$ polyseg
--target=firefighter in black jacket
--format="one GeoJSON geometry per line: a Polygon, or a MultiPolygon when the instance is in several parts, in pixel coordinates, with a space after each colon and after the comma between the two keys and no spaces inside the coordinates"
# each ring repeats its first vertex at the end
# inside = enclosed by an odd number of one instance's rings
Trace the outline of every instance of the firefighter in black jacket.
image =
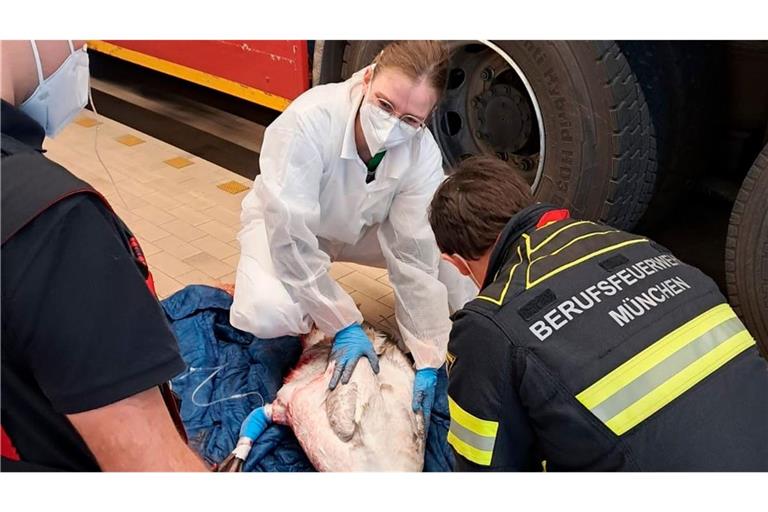
{"type": "Polygon", "coordinates": [[[457,470],[527,470],[732,471],[768,470],[768,365],[759,355],[754,340],[709,277],[681,261],[653,241],[594,222],[569,218],[569,211],[534,202],[527,184],[499,159],[477,157],[464,161],[436,192],[429,215],[439,248],[464,274],[473,277],[481,290],[477,298],[456,314],[448,348],[450,427],[448,439],[457,454],[457,470]]]}
{"type": "Polygon", "coordinates": [[[156,297],[147,262],[135,237],[97,191],[45,155],[44,136],[55,136],[80,112],[89,94],[88,56],[81,41],[0,41],[0,97],[0,236],[0,282],[2,327],[0,331],[0,472],[27,471],[204,471],[206,466],[185,442],[182,421],[167,381],[186,369],[175,336],[156,297]]]}

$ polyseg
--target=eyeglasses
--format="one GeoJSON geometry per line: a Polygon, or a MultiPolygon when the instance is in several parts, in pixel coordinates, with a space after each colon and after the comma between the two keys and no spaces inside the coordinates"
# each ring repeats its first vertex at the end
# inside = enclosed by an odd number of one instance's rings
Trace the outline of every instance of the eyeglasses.
{"type": "Polygon", "coordinates": [[[399,115],[395,108],[390,102],[383,98],[376,96],[375,99],[375,104],[387,114],[398,119],[401,122],[417,130],[421,130],[425,128],[427,119],[421,119],[409,114],[399,115]]]}

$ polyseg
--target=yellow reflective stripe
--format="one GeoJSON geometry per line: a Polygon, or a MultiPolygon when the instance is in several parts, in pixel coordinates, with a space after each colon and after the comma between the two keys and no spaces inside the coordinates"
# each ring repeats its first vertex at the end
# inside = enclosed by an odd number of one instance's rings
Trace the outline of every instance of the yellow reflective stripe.
{"type": "Polygon", "coordinates": [[[595,236],[621,232],[615,229],[606,231],[589,233],[575,238],[563,246],[551,253],[540,257],[532,261],[531,264],[532,264],[538,261],[557,254],[575,243],[584,239],[589,238],[595,236]]]}
{"type": "Polygon", "coordinates": [[[607,422],[607,426],[618,435],[623,434],[668,404],[721,367],[737,355],[753,345],[755,341],[747,330],[742,330],[696,361],[607,422]]]}
{"type": "Polygon", "coordinates": [[[522,256],[520,247],[519,245],[517,249],[519,260],[510,270],[507,282],[499,298],[495,299],[491,297],[483,295],[478,295],[477,298],[479,299],[488,301],[500,306],[502,305],[503,301],[508,290],[515,271],[522,262],[522,256]]]}
{"type": "Polygon", "coordinates": [[[522,236],[525,242],[526,250],[526,256],[530,262],[531,248],[531,240],[529,235],[523,232],[522,236]]]}
{"type": "Polygon", "coordinates": [[[451,419],[463,427],[476,435],[495,438],[498,428],[498,422],[481,419],[469,413],[463,409],[449,396],[448,398],[449,406],[449,411],[451,419]]]}
{"type": "Polygon", "coordinates": [[[480,450],[473,447],[463,441],[457,437],[451,432],[449,432],[447,438],[448,443],[456,450],[456,452],[473,462],[479,465],[488,466],[491,464],[492,456],[493,455],[491,451],[480,450]]]}
{"type": "Polygon", "coordinates": [[[290,104],[291,100],[253,87],[179,64],[100,40],[88,40],[88,48],[124,60],[182,79],[255,103],[280,111],[285,111],[290,104]]]}
{"type": "Polygon", "coordinates": [[[627,246],[639,243],[648,242],[648,239],[643,238],[641,239],[635,239],[612,245],[588,254],[578,259],[555,269],[534,281],[530,281],[530,275],[531,265],[528,266],[526,274],[526,288],[528,289],[548,279],[561,272],[599,255],[627,246]]]}
{"type": "Polygon", "coordinates": [[[702,335],[715,326],[735,316],[735,314],[728,304],[722,304],[711,309],[679,327],[645,349],[580,393],[575,397],[589,410],[596,406],[685,345],[702,335]]]}
{"type": "Polygon", "coordinates": [[[579,221],[567,225],[557,230],[550,235],[537,245],[535,248],[531,249],[529,243],[527,244],[528,248],[528,256],[539,250],[544,246],[550,241],[562,232],[566,230],[579,225],[588,224],[595,224],[590,221],[579,221]]]}

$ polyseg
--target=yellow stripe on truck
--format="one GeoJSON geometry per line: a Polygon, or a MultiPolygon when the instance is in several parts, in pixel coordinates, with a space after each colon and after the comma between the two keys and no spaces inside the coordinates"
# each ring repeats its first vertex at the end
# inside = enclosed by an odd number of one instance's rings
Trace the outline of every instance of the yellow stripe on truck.
{"type": "Polygon", "coordinates": [[[210,88],[223,92],[230,95],[280,111],[284,111],[292,101],[290,100],[252,87],[179,64],[175,63],[103,41],[97,40],[89,40],[87,48],[136,64],[210,88]]]}

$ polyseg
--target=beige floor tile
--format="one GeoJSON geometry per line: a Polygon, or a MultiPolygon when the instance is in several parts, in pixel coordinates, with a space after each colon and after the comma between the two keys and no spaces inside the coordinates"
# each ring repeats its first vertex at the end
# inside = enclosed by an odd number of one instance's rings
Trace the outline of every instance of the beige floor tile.
{"type": "Polygon", "coordinates": [[[183,185],[184,191],[174,194],[174,199],[175,199],[182,203],[184,207],[187,207],[195,211],[199,212],[208,208],[212,207],[212,203],[206,200],[205,202],[201,203],[200,199],[196,194],[192,194],[189,188],[191,186],[191,182],[184,182],[183,185]]]}
{"type": "Polygon", "coordinates": [[[351,293],[355,291],[352,287],[343,283],[339,281],[338,283],[347,293],[351,293]]]}
{"type": "Polygon", "coordinates": [[[111,182],[118,185],[122,188],[122,184],[126,183],[130,178],[126,173],[118,171],[114,169],[110,169],[106,170],[102,167],[101,163],[98,163],[98,172],[111,182]]]}
{"type": "Polygon", "coordinates": [[[155,254],[156,254],[162,250],[154,244],[137,236],[140,246],[146,258],[148,258],[155,254]]]}
{"type": "Polygon", "coordinates": [[[383,276],[387,275],[387,269],[366,266],[348,262],[344,262],[345,265],[347,265],[354,270],[362,273],[365,275],[374,279],[378,279],[383,276]]]}
{"type": "Polygon", "coordinates": [[[160,193],[167,195],[179,203],[178,207],[190,207],[198,211],[202,209],[195,206],[193,197],[189,195],[186,189],[187,185],[187,182],[175,183],[171,185],[163,184],[162,182],[167,180],[162,179],[151,183],[151,185],[156,187],[160,193]]]}
{"type": "MultiPolygon", "coordinates": [[[[163,251],[152,256],[151,260],[149,260],[150,266],[157,269],[171,277],[176,277],[194,270],[194,269],[191,265],[168,253],[163,251]]],[[[204,253],[199,253],[199,255],[204,253]]]]}
{"type": "Polygon", "coordinates": [[[222,223],[219,221],[214,220],[195,226],[199,229],[202,230],[218,239],[220,241],[227,243],[235,239],[239,226],[229,226],[222,223]]]}
{"type": "Polygon", "coordinates": [[[178,218],[161,226],[161,228],[168,231],[180,239],[188,243],[194,240],[207,236],[206,233],[189,224],[183,216],[179,215],[178,218]]]}
{"type": "Polygon", "coordinates": [[[213,278],[206,274],[196,269],[189,272],[178,276],[177,280],[181,283],[185,285],[202,284],[212,286],[218,286],[218,280],[213,278]]]}
{"type": "Polygon", "coordinates": [[[184,203],[187,205],[198,210],[202,210],[213,207],[217,204],[210,199],[210,188],[205,184],[205,189],[201,191],[199,185],[195,185],[194,182],[190,182],[189,187],[186,194],[190,199],[184,203]]]}
{"type": "Polygon", "coordinates": [[[184,190],[185,184],[178,184],[178,187],[172,187],[169,191],[161,192],[179,203],[178,205],[171,209],[184,208],[189,208],[195,211],[199,211],[202,208],[197,208],[192,197],[184,190]]]}
{"type": "Polygon", "coordinates": [[[224,276],[219,279],[219,282],[223,284],[233,284],[235,283],[236,273],[232,272],[224,276]]]}
{"type": "Polygon", "coordinates": [[[201,252],[200,248],[193,246],[177,237],[172,234],[166,237],[159,239],[154,242],[160,249],[182,260],[201,252]]]}
{"type": "Polygon", "coordinates": [[[390,293],[378,299],[378,301],[385,305],[386,306],[394,310],[395,304],[395,298],[394,293],[390,293]]]}
{"type": "Polygon", "coordinates": [[[177,192],[186,191],[186,188],[181,188],[181,185],[187,184],[194,179],[194,178],[187,175],[182,171],[170,169],[163,164],[163,167],[158,167],[152,168],[152,172],[156,175],[156,179],[146,185],[149,186],[160,192],[170,191],[177,192]]]}
{"type": "Polygon", "coordinates": [[[230,210],[239,214],[242,209],[242,203],[246,194],[231,195],[223,192],[215,188],[215,193],[211,195],[211,200],[213,201],[218,205],[223,206],[230,210]]]}
{"type": "Polygon", "coordinates": [[[134,214],[116,197],[110,199],[110,204],[115,212],[126,225],[130,228],[135,221],[144,220],[134,214]]]}
{"type": "Polygon", "coordinates": [[[134,195],[138,197],[144,197],[151,194],[155,192],[155,190],[145,185],[134,180],[134,174],[131,175],[131,180],[120,184],[120,192],[127,192],[134,195]]]}
{"type": "Polygon", "coordinates": [[[145,207],[151,205],[147,201],[132,193],[125,190],[120,190],[118,195],[116,193],[115,203],[126,207],[131,210],[145,207]]]}
{"type": "Polygon", "coordinates": [[[197,248],[210,254],[220,260],[224,260],[227,258],[238,254],[238,251],[231,246],[210,235],[208,235],[190,242],[191,244],[197,248]]]}
{"type": "Polygon", "coordinates": [[[153,205],[149,205],[139,208],[133,208],[132,211],[137,215],[158,225],[161,225],[170,222],[176,218],[170,214],[153,205]]]}
{"type": "Polygon", "coordinates": [[[193,208],[188,205],[186,205],[170,210],[169,213],[193,226],[200,226],[198,225],[214,220],[202,214],[199,210],[193,208]]]}
{"type": "Polygon", "coordinates": [[[183,206],[183,203],[171,197],[167,192],[165,193],[156,192],[145,197],[143,199],[152,205],[157,207],[165,211],[182,206],[183,206]]]}
{"type": "Polygon", "coordinates": [[[239,263],[240,257],[240,255],[239,250],[238,252],[231,256],[222,260],[225,263],[231,266],[236,269],[239,263]]]}
{"type": "Polygon", "coordinates": [[[157,269],[152,269],[152,273],[156,291],[160,299],[166,298],[184,287],[184,285],[175,279],[167,275],[163,272],[157,269]]]}
{"type": "MultiPolygon", "coordinates": [[[[207,165],[201,164],[199,167],[199,178],[209,184],[211,187],[216,188],[216,185],[225,181],[230,178],[231,175],[225,170],[214,165],[207,165]]],[[[238,178],[240,177],[235,175],[234,177],[238,178]]]]}
{"type": "Polygon", "coordinates": [[[240,219],[239,212],[234,212],[219,205],[201,211],[202,214],[214,220],[217,220],[227,225],[239,225],[240,219]]]}
{"type": "Polygon", "coordinates": [[[353,269],[344,263],[335,262],[331,264],[329,272],[330,276],[334,279],[338,280],[343,277],[353,272],[353,269]]]}
{"type": "Polygon", "coordinates": [[[145,169],[140,169],[142,170],[136,171],[132,174],[132,178],[142,184],[146,186],[150,186],[149,184],[157,180],[158,176],[154,173],[146,171],[145,169]]]}
{"type": "Polygon", "coordinates": [[[353,299],[358,306],[365,320],[370,323],[380,323],[394,313],[393,309],[377,301],[372,299],[366,295],[356,291],[350,294],[353,299]]]}
{"type": "Polygon", "coordinates": [[[378,299],[390,293],[392,289],[361,272],[355,271],[339,279],[339,282],[346,284],[359,292],[363,293],[372,299],[378,299]]]}
{"type": "Polygon", "coordinates": [[[232,272],[233,268],[230,266],[217,259],[213,256],[205,252],[201,252],[184,260],[185,263],[205,273],[211,277],[218,279],[232,272]]]}
{"type": "Polygon", "coordinates": [[[144,219],[138,219],[133,221],[130,227],[134,234],[143,238],[151,242],[154,242],[161,238],[168,236],[170,233],[151,222],[144,219]]]}
{"type": "Polygon", "coordinates": [[[105,195],[110,194],[114,194],[116,191],[115,186],[111,183],[106,176],[94,176],[82,173],[81,177],[100,193],[105,195]]]}
{"type": "Polygon", "coordinates": [[[195,179],[196,190],[212,192],[215,187],[215,185],[211,182],[214,178],[209,168],[197,164],[175,171],[182,173],[186,176],[195,179]]]}
{"type": "Polygon", "coordinates": [[[388,274],[386,274],[376,279],[379,281],[387,286],[392,287],[391,281],[389,279],[388,274]]]}
{"type": "MultiPolygon", "coordinates": [[[[153,188],[159,192],[173,194],[174,198],[178,195],[186,193],[189,186],[195,179],[190,176],[185,176],[182,172],[178,171],[163,169],[158,172],[158,178],[146,185],[153,188]]],[[[179,201],[184,202],[183,198],[178,198],[179,201]]]]}
{"type": "MultiPolygon", "coordinates": [[[[153,270],[159,294],[165,298],[188,284],[201,284],[217,285],[221,282],[234,283],[236,269],[240,256],[240,247],[236,237],[240,229],[240,212],[243,198],[253,185],[252,181],[112,120],[99,117],[100,125],[88,128],[74,124],[55,139],[46,139],[45,144],[49,156],[92,185],[106,196],[116,211],[138,238],[153,270]],[[243,190],[235,194],[228,193],[216,186],[232,180],[243,185],[243,190]],[[115,140],[125,134],[133,134],[144,142],[131,147],[115,140]],[[165,162],[179,156],[195,163],[186,167],[174,168],[165,162]]],[[[353,271],[347,266],[335,266],[332,275],[345,278],[353,271]]],[[[187,162],[180,159],[172,162],[183,165],[187,162]]],[[[353,286],[342,284],[346,289],[353,291],[353,286]]]]}

